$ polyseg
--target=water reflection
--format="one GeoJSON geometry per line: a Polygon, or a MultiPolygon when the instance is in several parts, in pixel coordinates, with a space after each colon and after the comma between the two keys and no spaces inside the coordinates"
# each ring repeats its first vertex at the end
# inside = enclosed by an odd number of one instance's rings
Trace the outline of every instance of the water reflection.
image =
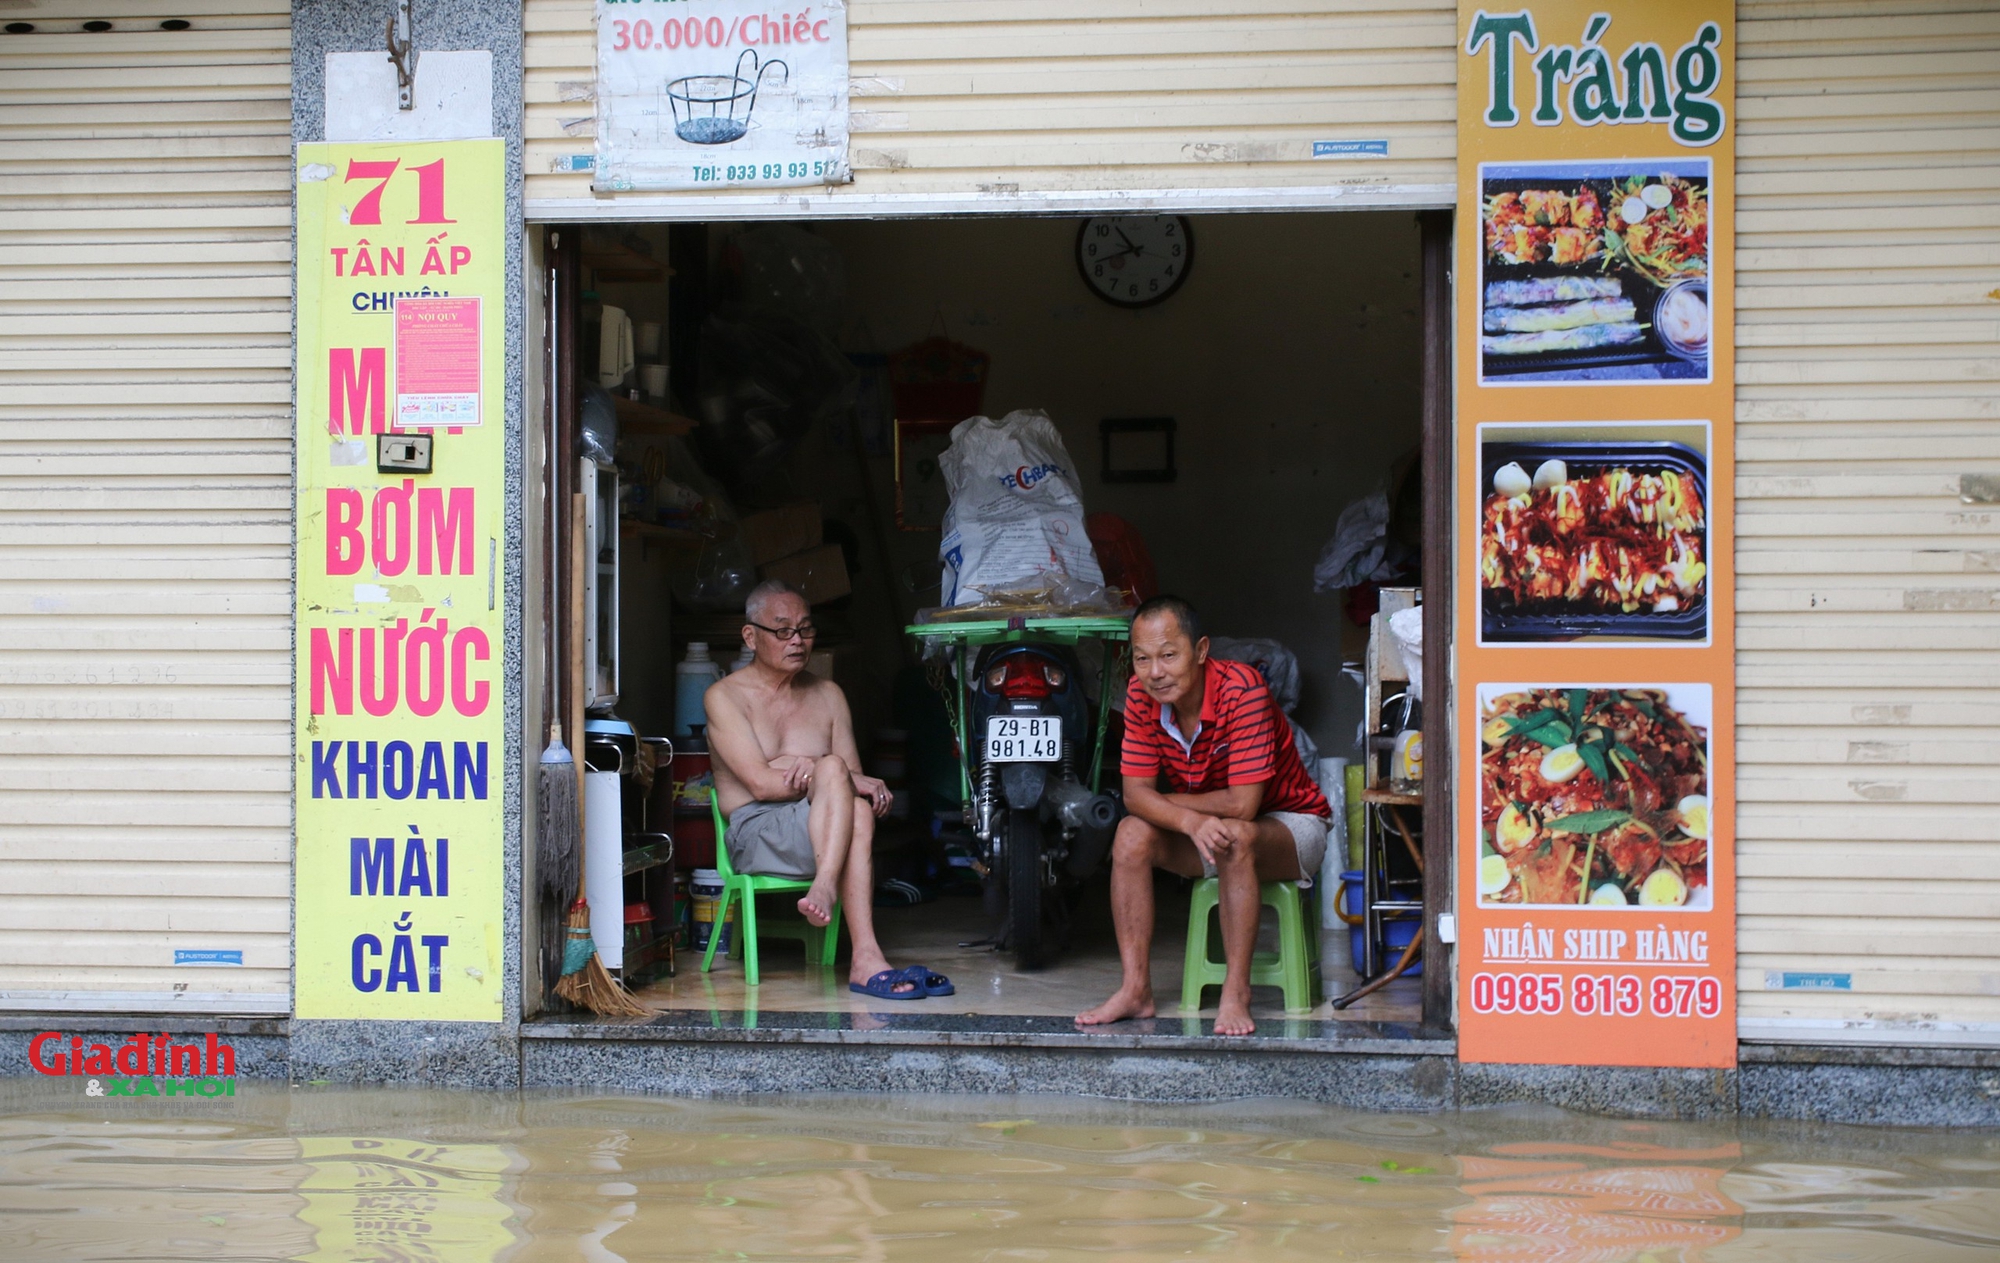
{"type": "Polygon", "coordinates": [[[1683,1263],[1778,1259],[1989,1260],[2000,1256],[2000,1136],[1794,1126],[1642,1124],[1525,1110],[1442,1116],[1372,1116],[1277,1101],[1176,1109],[1045,1098],[813,1097],[740,1104],[618,1097],[359,1091],[245,1084],[233,1102],[88,1100],[44,1083],[0,1083],[0,1259],[632,1260],[675,1259],[1162,1259],[1187,1255],[1265,1260],[1362,1258],[1683,1263]]]}

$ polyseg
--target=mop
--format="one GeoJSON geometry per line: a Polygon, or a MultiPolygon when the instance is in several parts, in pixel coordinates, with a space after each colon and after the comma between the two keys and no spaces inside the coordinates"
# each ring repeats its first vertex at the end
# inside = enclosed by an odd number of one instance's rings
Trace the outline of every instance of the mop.
{"type": "MultiPolygon", "coordinates": [[[[577,896],[569,908],[561,974],[554,991],[565,1000],[606,1016],[647,1016],[651,1011],[636,1002],[603,966],[591,935],[589,907],[583,893],[587,857],[583,856],[580,783],[582,769],[573,759],[571,789],[580,809],[572,815],[576,822],[577,896]]],[[[568,660],[571,688],[572,732],[581,732],[584,676],[582,620],[583,593],[582,589],[584,498],[580,492],[572,497],[568,660]]]]}
{"type": "MultiPolygon", "coordinates": [[[[552,910],[542,921],[540,952],[542,977],[551,985],[559,975],[564,947],[563,919],[560,912],[577,886],[580,847],[575,765],[571,753],[561,740],[560,687],[567,659],[562,648],[563,629],[554,618],[562,585],[560,514],[554,509],[559,499],[553,485],[548,488],[542,604],[549,626],[544,685],[545,712],[548,721],[549,741],[539,760],[537,794],[538,812],[536,870],[542,906],[552,910]]],[[[551,469],[551,484],[560,477],[551,469]]]]}
{"type": "MultiPolygon", "coordinates": [[[[549,741],[540,758],[537,800],[539,807],[537,869],[541,890],[552,900],[576,889],[580,879],[579,862],[582,846],[578,831],[579,822],[576,771],[572,754],[561,740],[561,724],[557,712],[557,681],[564,658],[551,620],[550,651],[546,665],[545,710],[549,720],[549,741]]],[[[544,607],[553,610],[555,593],[558,589],[557,564],[559,533],[551,528],[544,587],[544,607]]]]}

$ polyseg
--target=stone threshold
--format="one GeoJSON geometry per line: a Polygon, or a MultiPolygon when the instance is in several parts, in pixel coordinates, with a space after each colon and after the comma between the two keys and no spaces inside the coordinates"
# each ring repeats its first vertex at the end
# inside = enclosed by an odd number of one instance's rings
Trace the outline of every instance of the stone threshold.
{"type": "Polygon", "coordinates": [[[1134,1020],[1087,1032],[1065,1017],[947,1014],[766,1012],[679,1010],[643,1017],[619,1019],[583,1014],[546,1015],[525,1021],[519,1030],[523,1041],[605,1041],[647,1043],[712,1043],[961,1048],[1008,1048],[1119,1052],[1148,1051],[1369,1054],[1402,1057],[1456,1057],[1456,1039],[1411,1024],[1259,1017],[1257,1031],[1249,1036],[1216,1036],[1211,1019],[1163,1018],[1134,1020]]]}

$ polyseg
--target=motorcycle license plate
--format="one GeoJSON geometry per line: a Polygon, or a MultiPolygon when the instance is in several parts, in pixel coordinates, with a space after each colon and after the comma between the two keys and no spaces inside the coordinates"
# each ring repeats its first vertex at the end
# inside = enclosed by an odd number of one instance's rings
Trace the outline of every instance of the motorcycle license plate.
{"type": "Polygon", "coordinates": [[[1053,762],[1060,759],[1062,744],[1062,722],[1060,718],[1025,716],[993,716],[988,719],[986,738],[986,761],[991,762],[1053,762]]]}

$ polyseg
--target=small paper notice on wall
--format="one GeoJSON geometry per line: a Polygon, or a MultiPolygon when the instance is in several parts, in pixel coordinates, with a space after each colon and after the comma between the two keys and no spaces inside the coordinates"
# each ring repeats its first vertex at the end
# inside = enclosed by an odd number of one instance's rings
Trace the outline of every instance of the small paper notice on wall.
{"type": "Polygon", "coordinates": [[[403,429],[476,426],[481,423],[480,391],[482,375],[481,298],[398,298],[394,308],[394,366],[396,427],[403,429]]]}

